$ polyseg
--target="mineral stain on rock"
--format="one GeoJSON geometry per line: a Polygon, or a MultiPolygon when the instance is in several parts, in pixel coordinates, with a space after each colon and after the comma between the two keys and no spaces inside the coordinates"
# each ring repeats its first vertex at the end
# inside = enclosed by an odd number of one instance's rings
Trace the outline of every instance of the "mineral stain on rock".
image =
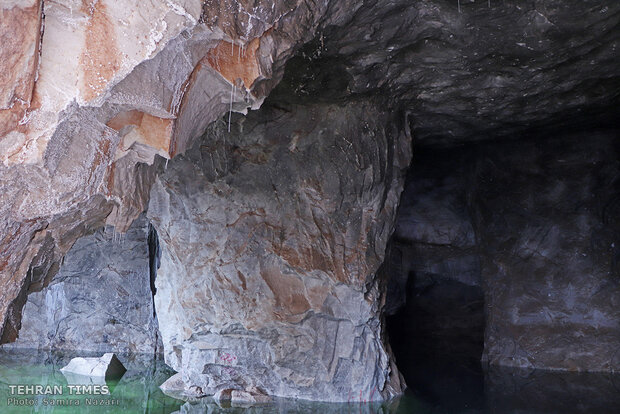
{"type": "Polygon", "coordinates": [[[116,43],[115,25],[110,21],[104,0],[82,0],[82,12],[86,14],[88,21],[85,27],[85,44],[80,58],[81,80],[81,91],[83,100],[88,102],[99,96],[106,88],[109,82],[119,70],[122,60],[121,54],[116,43]]]}
{"type": "Polygon", "coordinates": [[[41,1],[35,1],[21,2],[21,4],[0,4],[0,21],[3,27],[0,31],[0,42],[2,46],[0,50],[0,81],[0,139],[19,125],[20,121],[23,121],[31,102],[38,68],[42,18],[41,1]]]}
{"type": "Polygon", "coordinates": [[[261,74],[256,55],[258,49],[260,44],[260,39],[256,38],[248,42],[247,45],[239,45],[225,41],[222,41],[208,52],[207,57],[208,64],[230,82],[234,85],[238,78],[242,81],[246,89],[250,89],[255,81],[261,74]]]}

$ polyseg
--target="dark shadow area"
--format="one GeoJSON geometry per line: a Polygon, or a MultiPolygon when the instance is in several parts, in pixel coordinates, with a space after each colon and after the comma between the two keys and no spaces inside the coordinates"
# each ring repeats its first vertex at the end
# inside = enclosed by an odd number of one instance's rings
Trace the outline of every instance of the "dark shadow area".
{"type": "Polygon", "coordinates": [[[411,392],[417,397],[434,406],[450,410],[462,408],[481,408],[484,404],[484,377],[480,361],[483,349],[484,322],[482,290],[478,287],[469,286],[457,281],[440,281],[427,284],[416,283],[416,276],[412,273],[407,288],[407,302],[403,309],[394,315],[387,318],[387,323],[391,344],[397,363],[411,392]]]}
{"type": "Polygon", "coordinates": [[[445,155],[443,151],[417,148],[401,199],[395,232],[390,242],[384,269],[388,273],[387,326],[390,342],[398,367],[405,379],[410,393],[432,407],[442,410],[482,409],[484,405],[484,378],[481,361],[484,343],[484,295],[481,284],[480,265],[476,247],[476,239],[469,214],[467,195],[467,163],[445,155]]]}
{"type": "Polygon", "coordinates": [[[505,142],[475,144],[447,149],[417,147],[401,198],[394,234],[389,244],[382,270],[388,284],[385,311],[389,341],[398,367],[408,386],[409,399],[402,404],[419,403],[424,409],[410,412],[443,412],[602,413],[620,412],[619,377],[617,373],[619,334],[616,302],[618,295],[618,184],[618,132],[613,129],[543,137],[535,135],[505,142]],[[593,311],[601,323],[592,322],[593,311]]]}

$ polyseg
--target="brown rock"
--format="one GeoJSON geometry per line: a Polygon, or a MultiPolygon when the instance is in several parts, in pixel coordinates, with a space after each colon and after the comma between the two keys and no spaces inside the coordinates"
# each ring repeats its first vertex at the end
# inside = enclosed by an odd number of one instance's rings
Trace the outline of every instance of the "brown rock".
{"type": "Polygon", "coordinates": [[[0,65],[0,140],[10,131],[18,126],[23,119],[31,103],[38,66],[39,54],[39,45],[42,34],[42,27],[41,0],[31,0],[22,2],[4,1],[0,2],[0,65]]]}

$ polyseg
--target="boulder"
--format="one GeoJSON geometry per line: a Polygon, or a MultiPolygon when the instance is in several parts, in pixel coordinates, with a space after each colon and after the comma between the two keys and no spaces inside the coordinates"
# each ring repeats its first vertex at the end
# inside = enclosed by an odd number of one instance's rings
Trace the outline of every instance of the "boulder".
{"type": "Polygon", "coordinates": [[[64,367],[60,369],[61,372],[66,373],[90,377],[103,378],[107,380],[114,379],[119,379],[126,371],[126,369],[114,353],[107,353],[100,357],[89,357],[85,358],[81,357],[74,358],[64,367]]]}

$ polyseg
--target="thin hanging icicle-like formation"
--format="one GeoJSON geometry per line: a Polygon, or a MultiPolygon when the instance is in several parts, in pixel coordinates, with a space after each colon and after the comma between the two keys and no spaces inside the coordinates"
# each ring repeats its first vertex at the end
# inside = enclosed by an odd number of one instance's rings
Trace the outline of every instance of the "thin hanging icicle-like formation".
{"type": "Polygon", "coordinates": [[[228,125],[228,132],[230,132],[231,118],[232,109],[233,101],[233,97],[235,86],[233,82],[231,85],[230,108],[229,107],[228,125]]]}

